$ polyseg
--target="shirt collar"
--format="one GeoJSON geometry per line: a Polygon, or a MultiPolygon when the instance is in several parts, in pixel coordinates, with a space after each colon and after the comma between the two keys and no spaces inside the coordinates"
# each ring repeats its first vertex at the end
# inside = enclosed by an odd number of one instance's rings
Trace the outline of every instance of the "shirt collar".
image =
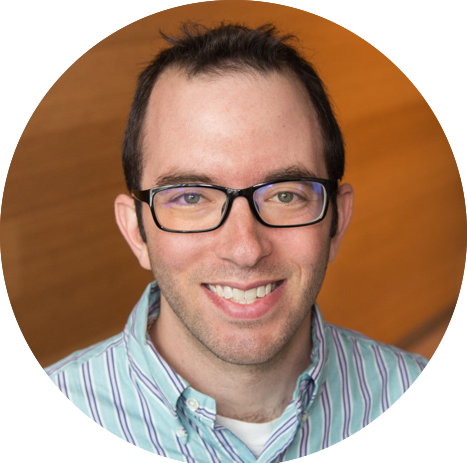
{"type": "Polygon", "coordinates": [[[148,329],[160,312],[160,291],[157,283],[153,282],[147,286],[141,298],[132,312],[125,327],[124,334],[129,362],[129,366],[137,380],[144,385],[145,390],[150,394],[155,395],[157,399],[162,401],[171,412],[176,417],[177,404],[180,397],[189,385],[185,380],[176,373],[173,369],[158,353],[149,338],[148,329]]]}
{"type": "Polygon", "coordinates": [[[327,336],[326,324],[323,319],[319,306],[316,302],[313,307],[311,322],[312,348],[310,358],[310,365],[298,378],[296,387],[293,398],[299,401],[299,407],[304,411],[311,407],[316,397],[318,396],[327,377],[329,354],[329,343],[327,336]]]}
{"type": "MultiPolygon", "coordinates": [[[[157,283],[153,282],[147,286],[145,291],[129,317],[124,333],[130,367],[138,380],[143,383],[147,391],[157,396],[176,417],[179,399],[190,385],[172,369],[158,353],[149,338],[148,328],[159,314],[160,308],[160,291],[157,283]]],[[[302,411],[310,407],[325,381],[326,377],[329,352],[325,326],[319,307],[315,302],[312,314],[311,324],[312,340],[312,348],[309,367],[298,378],[293,400],[302,411]]],[[[206,403],[213,400],[206,397],[206,403]]]]}

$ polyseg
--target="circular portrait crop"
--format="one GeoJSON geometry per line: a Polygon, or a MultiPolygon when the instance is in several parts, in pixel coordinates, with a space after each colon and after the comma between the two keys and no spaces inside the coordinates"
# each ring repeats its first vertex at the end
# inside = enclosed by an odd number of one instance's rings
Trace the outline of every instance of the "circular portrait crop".
{"type": "Polygon", "coordinates": [[[1,250],[6,289],[20,330],[50,384],[49,391],[79,410],[105,430],[140,449],[168,459],[191,462],[278,462],[306,457],[347,439],[377,419],[406,393],[427,366],[451,320],[460,291],[465,264],[466,230],[465,201],[457,165],[444,131],[424,97],[395,64],[362,38],[323,17],[277,4],[238,1],[196,3],[162,11],[127,25],[95,45],[65,71],[43,98],[25,128],[12,159],[4,189],[1,222],[1,250]]]}

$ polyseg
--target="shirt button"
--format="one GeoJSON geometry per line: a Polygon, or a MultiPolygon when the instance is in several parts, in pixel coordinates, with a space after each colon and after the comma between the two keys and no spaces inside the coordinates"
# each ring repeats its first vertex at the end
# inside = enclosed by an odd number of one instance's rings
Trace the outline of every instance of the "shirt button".
{"type": "Polygon", "coordinates": [[[186,435],[186,430],[182,427],[181,427],[177,429],[176,433],[179,438],[184,438],[186,435]]]}
{"type": "Polygon", "coordinates": [[[300,415],[300,419],[302,423],[306,422],[308,418],[308,414],[306,412],[302,412],[300,415]]]}
{"type": "Polygon", "coordinates": [[[193,412],[197,411],[199,407],[199,402],[194,398],[188,398],[186,402],[186,404],[189,410],[190,410],[193,412]]]}

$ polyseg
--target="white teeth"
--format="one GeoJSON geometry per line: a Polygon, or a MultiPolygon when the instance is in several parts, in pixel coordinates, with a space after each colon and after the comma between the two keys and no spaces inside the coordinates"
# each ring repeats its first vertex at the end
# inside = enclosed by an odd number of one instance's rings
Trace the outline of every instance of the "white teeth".
{"type": "Polygon", "coordinates": [[[255,288],[253,288],[246,291],[245,292],[245,296],[244,296],[246,301],[251,302],[255,300],[256,300],[257,294],[257,289],[255,288]]]}
{"type": "Polygon", "coordinates": [[[227,286],[226,285],[223,289],[223,296],[221,294],[221,297],[228,299],[232,299],[233,297],[233,290],[231,287],[227,286]]]}
{"type": "Polygon", "coordinates": [[[213,285],[206,285],[210,290],[217,295],[226,299],[230,299],[236,303],[245,304],[250,304],[254,302],[259,298],[261,298],[271,293],[277,286],[276,282],[273,284],[269,283],[266,285],[264,285],[244,291],[237,288],[233,288],[229,286],[213,285]]]}
{"type": "Polygon", "coordinates": [[[236,288],[233,288],[233,298],[235,301],[239,301],[245,299],[245,292],[236,288]]]}

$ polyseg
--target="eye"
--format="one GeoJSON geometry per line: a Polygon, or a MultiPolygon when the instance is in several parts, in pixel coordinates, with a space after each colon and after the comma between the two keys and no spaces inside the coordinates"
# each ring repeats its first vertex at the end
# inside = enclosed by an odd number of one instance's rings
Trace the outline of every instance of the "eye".
{"type": "Polygon", "coordinates": [[[205,196],[202,192],[194,191],[185,191],[181,191],[167,190],[164,195],[160,195],[159,199],[161,204],[171,207],[180,207],[199,206],[203,204],[207,200],[205,196]]]}
{"type": "Polygon", "coordinates": [[[201,195],[197,193],[188,193],[184,195],[183,196],[183,200],[188,204],[196,204],[200,202],[201,200],[201,195]]]}
{"type": "Polygon", "coordinates": [[[277,198],[279,202],[285,203],[289,203],[293,201],[295,197],[295,194],[291,192],[281,192],[277,194],[277,198]]]}
{"type": "Polygon", "coordinates": [[[289,191],[281,191],[274,194],[270,197],[270,201],[280,204],[284,204],[284,205],[288,204],[292,205],[293,204],[297,205],[299,203],[304,201],[306,199],[300,194],[295,192],[289,191]]]}

